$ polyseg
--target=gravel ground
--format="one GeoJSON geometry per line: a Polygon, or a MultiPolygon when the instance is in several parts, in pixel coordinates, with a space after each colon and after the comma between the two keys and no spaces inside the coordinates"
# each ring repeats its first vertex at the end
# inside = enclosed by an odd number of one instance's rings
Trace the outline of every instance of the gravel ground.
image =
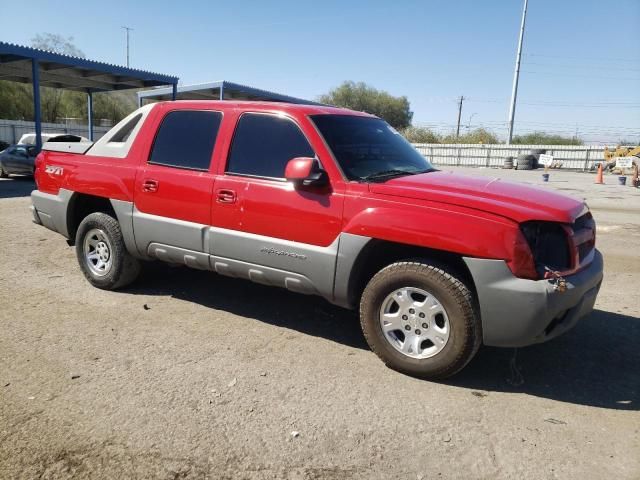
{"type": "MultiPolygon", "coordinates": [[[[640,478],[640,303],[638,293],[640,274],[640,190],[614,185],[614,177],[606,177],[607,185],[593,186],[593,175],[553,171],[548,186],[587,199],[598,222],[598,243],[605,256],[605,280],[594,313],[566,335],[548,343],[518,350],[483,348],[465,371],[447,382],[435,383],[410,378],[389,370],[367,349],[355,316],[318,299],[191,270],[152,264],[134,286],[122,292],[104,292],[91,287],[82,277],[72,250],[60,236],[31,223],[28,208],[32,183],[26,179],[0,180],[0,478],[277,478],[294,479],[397,478],[420,479],[449,478],[640,478]]],[[[539,184],[540,173],[474,169],[469,174],[500,176],[539,184]]]]}

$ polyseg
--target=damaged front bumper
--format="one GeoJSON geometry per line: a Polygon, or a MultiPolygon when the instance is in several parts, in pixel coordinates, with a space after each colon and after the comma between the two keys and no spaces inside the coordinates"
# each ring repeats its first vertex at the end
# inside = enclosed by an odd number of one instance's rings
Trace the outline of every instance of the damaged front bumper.
{"type": "Polygon", "coordinates": [[[560,290],[554,280],[533,280],[521,279],[514,276],[504,261],[472,258],[464,258],[473,278],[477,292],[482,322],[484,344],[491,346],[510,347],[518,347],[543,342],[562,334],[574,326],[583,317],[592,311],[603,277],[603,257],[596,249],[593,261],[582,270],[570,276],[564,277],[565,288],[560,290]]]}

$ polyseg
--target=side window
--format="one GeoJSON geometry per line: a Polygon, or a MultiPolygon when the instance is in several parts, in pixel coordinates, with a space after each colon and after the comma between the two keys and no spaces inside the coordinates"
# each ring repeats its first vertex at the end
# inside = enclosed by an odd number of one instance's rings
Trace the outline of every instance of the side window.
{"type": "Polygon", "coordinates": [[[149,163],[188,169],[201,170],[208,170],[212,154],[222,117],[222,113],[207,111],[194,111],[184,110],[167,113],[158,130],[149,159],[149,163]]]}
{"type": "Polygon", "coordinates": [[[297,157],[314,157],[315,153],[305,137],[296,124],[289,119],[269,114],[260,114],[248,113],[241,116],[237,125],[230,152],[227,167],[228,173],[275,178],[283,178],[286,164],[291,159],[297,157]]]}

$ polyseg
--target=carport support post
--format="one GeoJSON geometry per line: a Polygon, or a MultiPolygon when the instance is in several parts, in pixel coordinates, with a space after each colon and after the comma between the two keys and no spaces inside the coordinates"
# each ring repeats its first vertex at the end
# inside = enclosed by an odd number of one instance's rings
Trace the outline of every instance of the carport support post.
{"type": "Polygon", "coordinates": [[[177,97],[177,83],[173,83],[172,86],[172,100],[175,101],[177,97]]]}
{"type": "Polygon", "coordinates": [[[42,146],[42,142],[41,109],[40,90],[39,67],[38,61],[34,58],[32,61],[32,74],[33,96],[34,106],[35,128],[37,151],[41,150],[42,146]]]}
{"type": "Polygon", "coordinates": [[[87,92],[88,112],[88,132],[89,140],[93,142],[94,138],[93,119],[93,100],[92,93],[90,90],[87,92]]]}

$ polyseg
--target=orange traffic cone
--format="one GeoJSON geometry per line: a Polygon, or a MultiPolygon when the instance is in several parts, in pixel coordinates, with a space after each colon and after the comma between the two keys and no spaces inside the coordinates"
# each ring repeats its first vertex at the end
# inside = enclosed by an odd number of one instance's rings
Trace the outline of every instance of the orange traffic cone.
{"type": "Polygon", "coordinates": [[[599,163],[598,165],[598,169],[596,177],[595,184],[604,184],[603,175],[603,170],[602,163],[599,163]]]}

